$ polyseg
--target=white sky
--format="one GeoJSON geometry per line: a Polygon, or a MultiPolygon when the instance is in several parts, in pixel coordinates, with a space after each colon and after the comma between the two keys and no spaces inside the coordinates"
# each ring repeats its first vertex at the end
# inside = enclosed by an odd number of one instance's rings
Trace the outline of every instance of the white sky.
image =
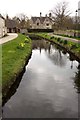
{"type": "Polygon", "coordinates": [[[0,13],[3,15],[7,14],[11,17],[15,16],[15,15],[20,13],[24,13],[28,16],[30,17],[31,16],[39,16],[39,15],[41,11],[43,16],[49,12],[49,10],[52,10],[50,9],[55,8],[56,4],[62,1],[67,1],[69,4],[69,6],[68,6],[72,13],[72,15],[75,15],[75,10],[78,9],[78,4],[79,0],[0,0],[0,13]]]}

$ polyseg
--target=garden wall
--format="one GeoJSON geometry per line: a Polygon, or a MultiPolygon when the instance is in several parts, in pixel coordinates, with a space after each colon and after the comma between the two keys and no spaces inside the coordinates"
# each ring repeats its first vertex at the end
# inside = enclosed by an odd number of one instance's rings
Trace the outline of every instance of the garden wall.
{"type": "Polygon", "coordinates": [[[60,34],[62,35],[66,35],[76,37],[80,37],[80,32],[77,32],[74,30],[69,31],[71,30],[58,30],[56,31],[55,29],[54,33],[57,34],[61,35],[60,34]]]}

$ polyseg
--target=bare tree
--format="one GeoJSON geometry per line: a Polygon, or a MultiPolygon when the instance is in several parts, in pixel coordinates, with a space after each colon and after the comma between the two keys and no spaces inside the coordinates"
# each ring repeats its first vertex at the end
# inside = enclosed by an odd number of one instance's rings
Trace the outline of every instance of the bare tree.
{"type": "Polygon", "coordinates": [[[25,20],[26,22],[28,18],[26,14],[22,13],[18,14],[17,17],[21,20],[19,21],[25,20]]]}
{"type": "Polygon", "coordinates": [[[62,3],[57,3],[57,4],[54,10],[51,10],[52,15],[53,13],[53,17],[55,24],[56,26],[57,24],[57,27],[61,29],[62,28],[64,28],[65,21],[68,21],[69,17],[70,13],[71,14],[69,9],[68,8],[68,3],[66,2],[60,2],[62,3]]]}
{"type": "Polygon", "coordinates": [[[25,13],[21,13],[17,15],[12,19],[15,19],[19,24],[20,28],[26,28],[27,27],[26,24],[27,26],[27,22],[28,18],[27,15],[23,14],[25,13]]]}

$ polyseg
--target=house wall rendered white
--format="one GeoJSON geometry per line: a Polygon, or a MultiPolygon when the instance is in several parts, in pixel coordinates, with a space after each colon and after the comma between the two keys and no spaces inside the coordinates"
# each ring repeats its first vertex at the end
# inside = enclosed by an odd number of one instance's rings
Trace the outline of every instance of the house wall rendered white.
{"type": "Polygon", "coordinates": [[[7,35],[7,28],[5,26],[5,20],[4,19],[0,17],[0,38],[4,36],[6,33],[7,35]]]}

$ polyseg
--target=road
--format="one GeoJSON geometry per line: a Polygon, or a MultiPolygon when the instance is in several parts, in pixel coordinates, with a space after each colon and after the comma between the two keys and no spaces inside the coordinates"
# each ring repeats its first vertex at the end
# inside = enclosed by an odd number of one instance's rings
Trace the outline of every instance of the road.
{"type": "Polygon", "coordinates": [[[80,40],[75,39],[73,38],[65,37],[57,35],[52,34],[54,33],[49,33],[48,35],[56,37],[61,38],[64,40],[71,41],[76,43],[80,43],[80,40]]]}
{"type": "Polygon", "coordinates": [[[18,35],[17,33],[8,33],[8,36],[1,38],[0,39],[0,44],[2,44],[12,40],[16,38],[18,35]]]}

